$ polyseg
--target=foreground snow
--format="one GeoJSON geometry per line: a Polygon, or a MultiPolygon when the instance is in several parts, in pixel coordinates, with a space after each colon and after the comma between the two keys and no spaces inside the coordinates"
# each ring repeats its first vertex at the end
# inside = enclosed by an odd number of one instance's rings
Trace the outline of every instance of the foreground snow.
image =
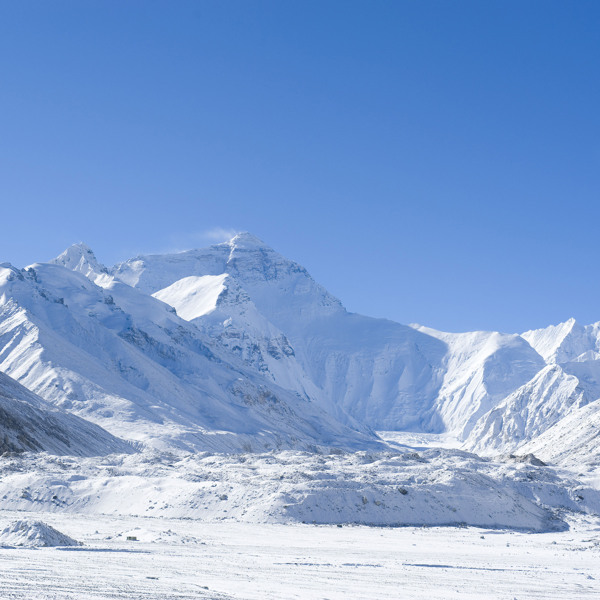
{"type": "Polygon", "coordinates": [[[600,493],[592,468],[584,478],[576,471],[541,465],[533,457],[505,456],[491,460],[451,448],[435,448],[440,436],[389,434],[397,446],[395,451],[320,454],[294,451],[261,454],[163,453],[150,451],[93,458],[54,456],[42,452],[5,455],[0,458],[0,581],[0,598],[46,600],[186,600],[208,598],[218,600],[345,599],[463,599],[596,598],[600,592],[600,493]],[[21,548],[20,543],[64,543],[64,538],[82,546],[21,548]]]}
{"type": "MultiPolygon", "coordinates": [[[[0,597],[14,599],[59,600],[68,599],[189,600],[198,598],[259,600],[304,599],[352,600],[485,598],[489,599],[596,598],[600,592],[600,535],[598,522],[578,521],[570,532],[535,534],[479,529],[451,528],[384,528],[234,523],[205,523],[187,520],[122,517],[95,517],[49,514],[43,517],[52,526],[83,542],[84,546],[72,548],[10,549],[0,548],[0,597]]],[[[3,512],[0,527],[24,515],[3,512]]]]}

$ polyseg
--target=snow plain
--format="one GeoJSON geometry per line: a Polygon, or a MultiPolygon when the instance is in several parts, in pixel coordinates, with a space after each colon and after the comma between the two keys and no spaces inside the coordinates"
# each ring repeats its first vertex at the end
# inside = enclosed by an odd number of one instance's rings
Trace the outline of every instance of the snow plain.
{"type": "MultiPolygon", "coordinates": [[[[124,599],[133,600],[189,600],[198,598],[260,600],[346,600],[401,599],[446,600],[457,598],[512,600],[597,598],[600,593],[600,529],[597,522],[576,522],[570,531],[536,534],[483,529],[422,527],[388,528],[239,523],[235,522],[209,523],[192,520],[121,517],[96,517],[56,514],[44,515],[49,524],[83,543],[81,547],[22,549],[0,547],[0,596],[4,599],[52,600],[124,599]]],[[[0,518],[0,526],[25,515],[4,512],[0,518]]]]}

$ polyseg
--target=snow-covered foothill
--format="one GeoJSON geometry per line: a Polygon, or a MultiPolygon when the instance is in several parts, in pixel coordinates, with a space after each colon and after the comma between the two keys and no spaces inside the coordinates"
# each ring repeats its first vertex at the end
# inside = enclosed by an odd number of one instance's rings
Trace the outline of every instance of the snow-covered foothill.
{"type": "Polygon", "coordinates": [[[520,451],[533,453],[548,463],[563,465],[572,469],[578,474],[589,474],[600,488],[600,480],[598,476],[600,469],[600,399],[570,412],[565,417],[525,443],[521,445],[520,451]]]}

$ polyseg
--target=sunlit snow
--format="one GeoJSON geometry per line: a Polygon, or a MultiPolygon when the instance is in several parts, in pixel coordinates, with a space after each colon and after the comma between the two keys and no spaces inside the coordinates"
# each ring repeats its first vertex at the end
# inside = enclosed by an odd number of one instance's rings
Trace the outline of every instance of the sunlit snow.
{"type": "Polygon", "coordinates": [[[225,287],[226,274],[212,276],[208,275],[200,277],[194,276],[186,277],[161,290],[152,294],[152,296],[168,304],[176,309],[178,315],[188,321],[204,316],[216,308],[218,298],[225,287]]]}

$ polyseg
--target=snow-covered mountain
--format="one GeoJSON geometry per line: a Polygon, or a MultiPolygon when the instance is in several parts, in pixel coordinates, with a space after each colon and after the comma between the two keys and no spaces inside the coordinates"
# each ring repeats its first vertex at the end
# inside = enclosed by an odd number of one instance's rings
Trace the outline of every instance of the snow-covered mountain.
{"type": "Polygon", "coordinates": [[[176,254],[141,256],[122,263],[110,271],[113,276],[172,305],[182,317],[197,325],[219,344],[270,379],[313,400],[338,419],[350,424],[363,423],[376,430],[448,431],[464,442],[464,447],[484,452],[512,451],[544,432],[571,412],[600,397],[599,325],[581,327],[571,320],[559,326],[520,335],[494,332],[444,333],[424,327],[408,327],[389,321],[348,313],[341,303],[313,280],[303,267],[283,257],[251,234],[240,234],[227,243],[176,254]]]}
{"type": "Polygon", "coordinates": [[[115,453],[130,453],[134,451],[131,445],[113,436],[98,426],[50,405],[5,374],[0,372],[0,454],[7,452],[44,451],[57,455],[86,456],[99,456],[115,453]]]}
{"type": "Polygon", "coordinates": [[[348,313],[340,302],[314,281],[303,267],[283,257],[250,234],[239,234],[228,243],[178,254],[138,257],[117,266],[112,272],[116,278],[167,302],[225,348],[268,378],[316,402],[336,418],[353,425],[358,422],[380,429],[433,427],[440,429],[444,426],[431,411],[440,381],[439,365],[445,353],[445,344],[412,328],[385,320],[348,313]],[[215,281],[219,281],[222,288],[218,294],[211,292],[211,310],[205,304],[199,312],[190,311],[190,296],[215,281]]]}
{"type": "MultiPolygon", "coordinates": [[[[168,305],[101,272],[104,288],[95,283],[95,265],[85,272],[83,261],[75,261],[74,272],[58,264],[37,264],[22,271],[6,265],[0,269],[0,369],[53,404],[99,424],[115,435],[159,448],[176,447],[187,449],[238,450],[262,450],[283,447],[308,449],[315,447],[377,447],[380,443],[364,426],[352,429],[334,419],[305,399],[268,381],[239,362],[229,362],[195,326],[178,317],[168,305]]],[[[77,251],[91,257],[88,249],[78,246],[77,251]]]]}
{"type": "MultiPolygon", "coordinates": [[[[600,399],[600,325],[580,326],[574,321],[520,335],[494,332],[446,333],[350,313],[298,264],[285,258],[254,236],[245,232],[225,243],[174,254],[139,256],[109,269],[98,262],[88,246],[75,244],[52,262],[20,271],[6,266],[0,277],[0,368],[52,402],[103,425],[113,433],[148,443],[219,449],[328,446],[355,447],[378,443],[371,429],[438,433],[447,432],[460,440],[465,448],[484,453],[513,452],[539,439],[556,439],[545,431],[556,430],[565,419],[576,420],[586,406],[600,399]]],[[[553,454],[555,441],[536,447],[541,456],[553,454]]]]}
{"type": "Polygon", "coordinates": [[[598,325],[579,327],[573,320],[556,327],[521,335],[490,332],[448,334],[421,327],[406,327],[392,322],[348,313],[337,299],[316,283],[302,267],[284,258],[251,234],[240,234],[227,243],[177,254],[136,257],[110,271],[117,278],[165,301],[225,348],[269,378],[312,399],[331,414],[348,423],[364,423],[375,429],[411,430],[435,432],[448,431],[465,442],[465,447],[484,451],[510,451],[535,438],[571,412],[600,397],[598,325]]]}

